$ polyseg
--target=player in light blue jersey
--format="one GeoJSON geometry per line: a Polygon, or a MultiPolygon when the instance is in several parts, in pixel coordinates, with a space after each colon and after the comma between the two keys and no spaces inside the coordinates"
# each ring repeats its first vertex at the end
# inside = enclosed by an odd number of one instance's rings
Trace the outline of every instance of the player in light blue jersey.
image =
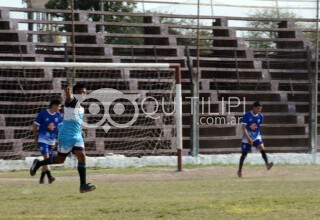
{"type": "MultiPolygon", "coordinates": [[[[56,99],[55,99],[50,102],[49,109],[42,110],[38,115],[34,122],[33,129],[34,139],[35,145],[39,147],[42,155],[46,159],[53,156],[53,148],[56,142],[56,137],[58,133],[58,126],[62,123],[62,118],[59,110],[61,107],[61,101],[56,99]]],[[[44,184],[44,178],[47,173],[48,181],[51,184],[55,179],[51,174],[49,165],[42,166],[42,171],[39,182],[40,184],[44,184]]]]}
{"type": "MultiPolygon", "coordinates": [[[[80,192],[82,193],[91,191],[97,188],[95,186],[86,182],[86,159],[83,136],[82,135],[82,122],[84,114],[84,109],[82,106],[80,101],[73,95],[69,86],[66,89],[66,99],[64,109],[64,119],[60,128],[59,127],[58,144],[58,156],[51,159],[46,159],[42,161],[35,159],[31,168],[30,169],[30,175],[33,176],[36,174],[37,169],[44,165],[51,164],[59,164],[63,163],[70,152],[76,155],[78,162],[78,171],[80,179],[80,192]]],[[[73,87],[73,94],[82,95],[83,97],[86,93],[86,89],[84,84],[78,83],[73,87]]]]}
{"type": "Polygon", "coordinates": [[[251,150],[252,145],[260,151],[263,158],[265,162],[267,169],[268,170],[272,169],[273,163],[269,163],[268,160],[266,153],[264,149],[264,144],[261,137],[260,130],[261,124],[263,123],[264,117],[261,113],[260,113],[262,109],[261,103],[257,101],[253,103],[253,107],[252,110],[244,114],[244,115],[241,122],[242,126],[243,133],[242,142],[242,154],[240,158],[238,174],[238,177],[242,177],[242,167],[245,159],[247,155],[251,150]]]}

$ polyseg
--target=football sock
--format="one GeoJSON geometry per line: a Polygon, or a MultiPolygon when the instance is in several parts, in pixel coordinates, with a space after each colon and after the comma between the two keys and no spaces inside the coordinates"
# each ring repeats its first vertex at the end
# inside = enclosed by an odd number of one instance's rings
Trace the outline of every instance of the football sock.
{"type": "Polygon", "coordinates": [[[266,164],[268,164],[268,159],[266,154],[264,150],[261,150],[261,154],[266,164]]]}
{"type": "Polygon", "coordinates": [[[66,157],[57,156],[56,157],[52,157],[48,158],[50,161],[49,165],[50,164],[60,164],[64,162],[65,158],[66,157]]]}
{"type": "Polygon", "coordinates": [[[40,178],[40,180],[43,180],[46,174],[46,172],[42,172],[40,178]]]}
{"type": "Polygon", "coordinates": [[[46,171],[47,176],[49,179],[52,178],[51,171],[49,170],[46,171]]]}
{"type": "Polygon", "coordinates": [[[86,183],[86,164],[80,163],[78,163],[78,171],[80,179],[80,185],[85,185],[86,183]]]}
{"type": "Polygon", "coordinates": [[[41,161],[38,161],[35,167],[35,170],[39,169],[41,166],[46,165],[52,164],[50,158],[48,158],[41,161]]]}
{"type": "Polygon", "coordinates": [[[247,153],[242,153],[241,157],[240,158],[239,166],[239,170],[242,170],[242,167],[245,159],[247,155],[247,153]]]}

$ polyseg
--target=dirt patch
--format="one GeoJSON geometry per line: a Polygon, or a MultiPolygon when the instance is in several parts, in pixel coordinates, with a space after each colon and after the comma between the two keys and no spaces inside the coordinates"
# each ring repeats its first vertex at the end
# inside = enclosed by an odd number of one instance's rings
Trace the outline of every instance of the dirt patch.
{"type": "MultiPolygon", "coordinates": [[[[181,172],[177,172],[172,168],[154,168],[143,171],[129,173],[113,174],[108,173],[107,169],[105,173],[100,170],[98,174],[88,174],[88,180],[94,182],[131,182],[154,181],[186,180],[220,178],[233,178],[238,179],[237,174],[237,166],[212,166],[212,167],[185,169],[181,172]]],[[[320,171],[320,167],[316,166],[275,166],[272,170],[268,171],[262,166],[249,166],[244,168],[243,173],[243,179],[255,177],[278,177],[284,178],[287,176],[299,178],[308,178],[319,175],[320,171]]],[[[38,183],[38,177],[32,177],[28,178],[0,178],[0,184],[21,184],[38,183]]],[[[61,182],[78,181],[79,176],[75,175],[73,176],[61,176],[57,177],[57,183],[61,182]]],[[[63,171],[60,171],[63,175],[63,171]]]]}

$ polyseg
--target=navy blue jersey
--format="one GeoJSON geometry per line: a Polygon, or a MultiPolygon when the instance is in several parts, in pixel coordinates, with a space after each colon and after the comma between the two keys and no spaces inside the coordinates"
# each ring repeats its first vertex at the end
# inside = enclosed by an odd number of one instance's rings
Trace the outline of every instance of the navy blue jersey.
{"type": "MultiPolygon", "coordinates": [[[[263,122],[264,116],[260,113],[259,113],[255,115],[251,112],[253,111],[248,111],[250,112],[246,112],[242,118],[241,124],[247,125],[246,126],[246,130],[247,130],[250,137],[253,140],[261,139],[260,130],[261,125],[263,122]]],[[[243,135],[242,142],[246,143],[248,142],[246,137],[247,136],[243,135]]]]}
{"type": "Polygon", "coordinates": [[[45,109],[40,112],[36,118],[34,123],[39,126],[38,135],[38,142],[43,143],[50,145],[54,145],[55,143],[56,137],[58,133],[58,128],[62,121],[62,118],[60,113],[59,112],[53,113],[55,114],[50,113],[49,109],[45,109]]]}

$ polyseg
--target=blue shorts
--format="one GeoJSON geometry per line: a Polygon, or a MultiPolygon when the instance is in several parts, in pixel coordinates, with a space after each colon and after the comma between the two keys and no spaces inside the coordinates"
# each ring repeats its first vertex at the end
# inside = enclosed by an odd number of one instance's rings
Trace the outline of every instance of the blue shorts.
{"type": "MultiPolygon", "coordinates": [[[[241,145],[242,153],[246,153],[251,152],[251,146],[252,148],[251,144],[247,143],[243,143],[242,141],[242,147],[241,145]]],[[[255,140],[253,143],[253,145],[256,149],[259,145],[263,144],[262,140],[260,139],[255,140]]]]}
{"type": "Polygon", "coordinates": [[[53,155],[53,151],[52,146],[45,143],[38,142],[38,145],[40,149],[40,151],[42,155],[46,154],[53,155]]]}

